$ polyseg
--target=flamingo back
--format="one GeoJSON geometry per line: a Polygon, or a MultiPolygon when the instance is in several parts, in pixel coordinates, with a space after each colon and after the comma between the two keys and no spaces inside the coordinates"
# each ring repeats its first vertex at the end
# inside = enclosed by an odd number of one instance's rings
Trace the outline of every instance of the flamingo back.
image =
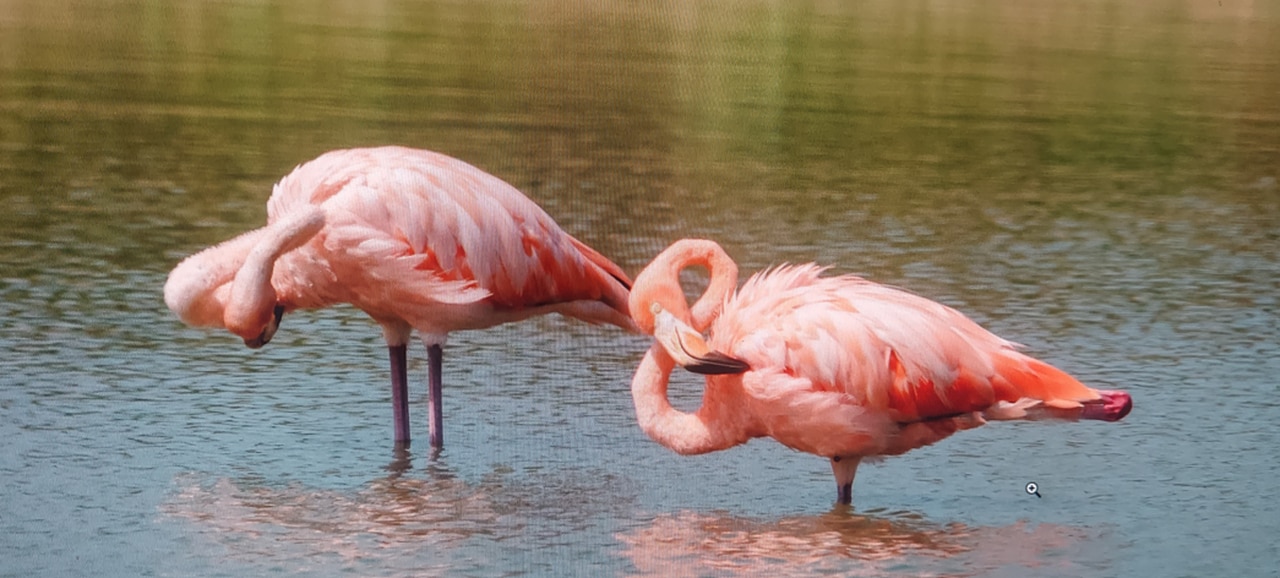
{"type": "Polygon", "coordinates": [[[625,315],[629,281],[621,269],[562,230],[542,209],[507,183],[464,162],[435,152],[396,147],[332,151],[298,167],[277,184],[267,205],[270,223],[302,204],[321,204],[328,215],[328,229],[316,241],[323,249],[323,258],[354,295],[335,296],[334,301],[350,301],[370,311],[377,303],[426,301],[445,304],[482,303],[499,310],[512,310],[584,300],[601,301],[625,315]]]}
{"type": "Polygon", "coordinates": [[[829,394],[826,402],[858,406],[870,412],[882,412],[895,422],[910,422],[985,410],[998,402],[1015,402],[1026,397],[1042,401],[1049,407],[1080,407],[1080,402],[1099,398],[1099,394],[1058,369],[1018,352],[1015,344],[994,335],[954,309],[913,294],[850,275],[821,278],[824,268],[808,264],[779,267],[753,275],[738,292],[726,299],[721,315],[712,326],[711,346],[748,362],[755,372],[773,372],[773,379],[744,379],[744,387],[755,387],[754,396],[778,398],[780,390],[829,394]]]}

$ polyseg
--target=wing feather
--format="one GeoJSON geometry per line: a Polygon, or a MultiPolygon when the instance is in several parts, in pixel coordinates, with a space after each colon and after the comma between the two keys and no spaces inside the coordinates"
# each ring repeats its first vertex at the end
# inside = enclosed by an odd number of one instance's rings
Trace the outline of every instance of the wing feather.
{"type": "Polygon", "coordinates": [[[498,308],[519,308],[585,300],[603,300],[613,308],[625,312],[628,280],[621,270],[565,233],[542,209],[507,183],[464,162],[435,152],[396,147],[331,151],[297,168],[277,184],[268,203],[269,221],[302,203],[323,204],[333,224],[326,243],[333,261],[351,260],[332,265],[355,276],[363,266],[371,279],[395,279],[416,288],[403,294],[444,303],[482,299],[498,308]]]}
{"type": "MultiPolygon", "coordinates": [[[[728,300],[712,331],[712,347],[744,360],[754,367],[777,366],[791,376],[807,376],[813,391],[847,395],[868,408],[887,410],[897,421],[916,421],[982,410],[1002,401],[1011,403],[1031,396],[1053,407],[1079,406],[1079,401],[1096,398],[1096,393],[1057,369],[1017,352],[1015,344],[992,334],[956,310],[911,293],[852,276],[820,277],[824,269],[813,264],[793,266],[785,265],[754,275],[728,300]]],[[[753,395],[774,395],[756,390],[753,395]]]]}

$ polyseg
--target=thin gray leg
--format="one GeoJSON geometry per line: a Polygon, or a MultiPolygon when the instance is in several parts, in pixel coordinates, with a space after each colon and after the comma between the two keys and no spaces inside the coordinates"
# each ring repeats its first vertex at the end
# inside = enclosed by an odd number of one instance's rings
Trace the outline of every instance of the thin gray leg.
{"type": "Polygon", "coordinates": [[[432,448],[443,448],[442,401],[442,345],[428,345],[429,379],[429,428],[430,444],[432,448]]]}
{"type": "Polygon", "coordinates": [[[406,345],[388,346],[391,365],[392,400],[395,442],[397,447],[407,447],[410,441],[410,432],[408,408],[408,402],[406,345]]]}

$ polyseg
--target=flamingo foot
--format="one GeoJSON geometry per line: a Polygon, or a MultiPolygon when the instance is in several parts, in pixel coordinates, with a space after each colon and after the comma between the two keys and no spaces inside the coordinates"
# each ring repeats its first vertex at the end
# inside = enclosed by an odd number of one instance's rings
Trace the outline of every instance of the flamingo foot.
{"type": "Polygon", "coordinates": [[[1128,415],[1132,409],[1132,399],[1128,393],[1121,391],[1100,391],[1101,399],[1091,402],[1086,402],[1081,410],[1080,418],[1085,419],[1091,419],[1107,421],[1117,421],[1128,415]]]}

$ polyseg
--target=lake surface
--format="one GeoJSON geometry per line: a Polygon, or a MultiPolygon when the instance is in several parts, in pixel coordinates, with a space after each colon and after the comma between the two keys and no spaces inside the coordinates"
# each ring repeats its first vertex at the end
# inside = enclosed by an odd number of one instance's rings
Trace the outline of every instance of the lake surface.
{"type": "MultiPolygon", "coordinates": [[[[558,575],[1270,576],[1280,561],[1280,305],[1280,6],[1252,1],[912,2],[537,3],[477,2],[192,2],[0,0],[0,463],[0,576],[547,576],[558,575]],[[387,358],[377,326],[349,307],[290,316],[268,348],[250,352],[232,335],[184,328],[162,304],[166,272],[184,256],[263,223],[270,186],[293,167],[329,149],[394,143],[432,149],[465,159],[524,190],[570,231],[634,274],[673,239],[699,235],[719,240],[747,273],[781,261],[816,261],[942,300],[1092,385],[1131,391],[1136,409],[1123,423],[994,424],[859,471],[853,509],[836,508],[829,464],[764,439],[714,455],[681,458],[652,442],[636,427],[628,387],[647,340],[554,317],[452,336],[445,357],[446,449],[432,456],[421,439],[405,454],[392,451],[387,358]]],[[[414,432],[425,435],[425,354],[410,350],[414,432]]],[[[684,408],[698,403],[698,380],[679,378],[672,396],[684,408]]]]}

